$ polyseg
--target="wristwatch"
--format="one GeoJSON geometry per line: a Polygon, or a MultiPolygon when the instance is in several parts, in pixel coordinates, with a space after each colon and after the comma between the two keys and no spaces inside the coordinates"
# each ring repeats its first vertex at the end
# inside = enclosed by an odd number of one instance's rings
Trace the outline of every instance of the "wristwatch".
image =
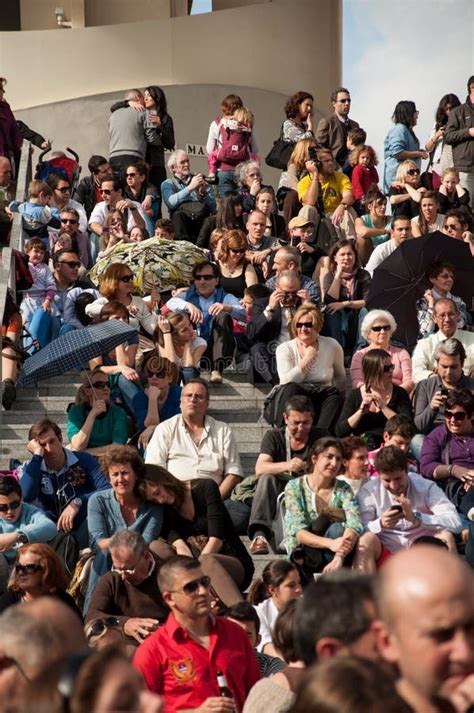
{"type": "Polygon", "coordinates": [[[28,543],[29,541],[28,537],[24,532],[20,531],[17,534],[17,540],[18,544],[24,545],[28,543]]]}
{"type": "Polygon", "coordinates": [[[421,526],[422,523],[422,517],[421,513],[417,511],[413,511],[413,513],[415,517],[418,521],[421,526]]]}
{"type": "Polygon", "coordinates": [[[71,503],[79,508],[83,507],[82,506],[82,501],[80,498],[76,497],[71,502],[71,503]]]}

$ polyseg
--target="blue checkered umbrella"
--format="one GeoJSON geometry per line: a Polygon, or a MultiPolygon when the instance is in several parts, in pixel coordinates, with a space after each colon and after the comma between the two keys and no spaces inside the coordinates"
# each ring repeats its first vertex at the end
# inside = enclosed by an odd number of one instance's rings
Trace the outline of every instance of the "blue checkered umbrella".
{"type": "Polygon", "coordinates": [[[137,330],[118,320],[109,320],[109,321],[79,330],[70,331],[58,337],[25,361],[17,385],[26,386],[59,375],[98,356],[107,354],[118,345],[124,343],[137,334],[137,330]]]}

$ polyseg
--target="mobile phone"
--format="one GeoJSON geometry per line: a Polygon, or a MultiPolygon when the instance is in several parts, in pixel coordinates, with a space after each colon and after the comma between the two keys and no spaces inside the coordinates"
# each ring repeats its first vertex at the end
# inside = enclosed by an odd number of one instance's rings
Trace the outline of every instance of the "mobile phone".
{"type": "Polygon", "coordinates": [[[390,507],[390,511],[395,512],[393,513],[397,512],[401,513],[403,510],[403,509],[401,505],[393,505],[390,507]]]}
{"type": "Polygon", "coordinates": [[[449,390],[447,388],[443,387],[440,390],[440,392],[441,396],[445,397],[449,395],[449,390]]]}

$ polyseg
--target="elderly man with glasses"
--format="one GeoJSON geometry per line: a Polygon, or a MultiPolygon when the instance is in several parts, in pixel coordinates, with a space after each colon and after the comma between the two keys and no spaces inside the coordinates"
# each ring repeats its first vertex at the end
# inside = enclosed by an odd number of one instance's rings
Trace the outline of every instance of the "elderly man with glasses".
{"type": "Polygon", "coordinates": [[[211,616],[211,580],[204,574],[199,561],[176,555],[162,565],[158,574],[158,580],[163,599],[171,610],[165,625],[152,633],[136,651],[133,663],[143,676],[149,690],[163,696],[166,710],[208,711],[213,710],[219,713],[242,711],[245,700],[251,688],[261,677],[255,654],[246,634],[240,626],[225,618],[211,616]]]}

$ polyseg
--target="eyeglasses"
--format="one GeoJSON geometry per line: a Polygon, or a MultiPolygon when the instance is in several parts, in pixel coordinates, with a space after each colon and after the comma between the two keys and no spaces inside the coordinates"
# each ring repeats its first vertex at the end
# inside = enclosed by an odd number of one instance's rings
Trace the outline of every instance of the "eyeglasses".
{"type": "Polygon", "coordinates": [[[79,261],[59,261],[58,264],[61,265],[66,265],[70,268],[73,269],[77,269],[81,266],[81,262],[79,261]]]}
{"type": "Polygon", "coordinates": [[[121,277],[120,276],[119,281],[121,281],[127,283],[131,282],[133,279],[133,275],[125,275],[121,277]]]}
{"type": "Polygon", "coordinates": [[[460,225],[455,224],[451,224],[445,223],[444,227],[447,229],[458,230],[460,227],[460,225]]]}
{"type": "Polygon", "coordinates": [[[167,372],[163,370],[161,371],[154,371],[148,370],[146,374],[147,378],[157,377],[158,378],[164,378],[167,374],[167,372]]]}
{"type": "Polygon", "coordinates": [[[382,331],[387,332],[391,331],[391,326],[389,325],[377,325],[371,327],[371,330],[378,333],[382,331]]]}
{"type": "Polygon", "coordinates": [[[135,172],[129,172],[131,173],[127,173],[126,175],[127,179],[129,177],[134,177],[138,174],[135,172]]]}
{"type": "Polygon", "coordinates": [[[128,576],[132,576],[135,573],[139,563],[137,561],[137,563],[133,569],[121,568],[113,566],[111,568],[111,572],[128,576]]]}
{"type": "Polygon", "coordinates": [[[103,636],[108,629],[116,628],[120,628],[120,622],[117,618],[113,617],[107,617],[102,619],[99,619],[92,624],[87,632],[87,638],[89,639],[93,637],[99,637],[103,636]]]}
{"type": "Polygon", "coordinates": [[[63,193],[63,194],[66,193],[70,192],[70,187],[68,186],[69,187],[56,188],[57,191],[63,193]]]}
{"type": "Polygon", "coordinates": [[[456,412],[448,410],[445,410],[444,414],[445,418],[450,419],[454,419],[454,421],[458,422],[462,422],[466,417],[467,419],[467,413],[464,411],[456,411],[456,412]]]}
{"type": "Polygon", "coordinates": [[[17,500],[9,503],[4,504],[0,504],[0,512],[14,511],[14,510],[18,509],[21,505],[21,501],[17,500]]]}
{"type": "Polygon", "coordinates": [[[395,367],[393,364],[386,364],[388,365],[384,365],[383,370],[384,373],[389,373],[394,371],[395,367]]]}
{"type": "Polygon", "coordinates": [[[203,588],[209,589],[211,581],[210,576],[205,575],[195,580],[193,580],[184,585],[181,589],[175,590],[170,590],[170,592],[182,592],[187,595],[191,595],[196,593],[200,587],[205,587],[203,588]]]}
{"type": "Polygon", "coordinates": [[[92,388],[99,390],[102,390],[106,388],[110,388],[110,386],[109,382],[103,381],[92,382],[92,388]]]}
{"type": "Polygon", "coordinates": [[[296,326],[296,329],[312,329],[314,326],[315,325],[311,322],[297,322],[295,326],[296,326]]]}
{"type": "Polygon", "coordinates": [[[107,189],[101,189],[101,193],[104,195],[111,195],[112,191],[113,190],[107,189]]]}
{"type": "Polygon", "coordinates": [[[291,297],[296,297],[298,296],[298,292],[296,291],[282,291],[283,293],[283,299],[291,297]]]}
{"type": "Polygon", "coordinates": [[[338,100],[340,104],[341,103],[345,104],[347,103],[351,103],[351,99],[350,98],[348,99],[342,99],[338,100]]]}
{"type": "Polygon", "coordinates": [[[244,254],[246,251],[246,249],[237,249],[229,248],[230,252],[234,253],[235,254],[244,254]]]}
{"type": "Polygon", "coordinates": [[[32,563],[24,564],[16,563],[14,567],[16,573],[25,575],[38,573],[44,571],[42,564],[32,563]]]}
{"type": "Polygon", "coordinates": [[[78,223],[79,222],[75,219],[61,219],[61,223],[66,224],[73,224],[73,225],[78,223]]]}
{"type": "Polygon", "coordinates": [[[407,174],[411,176],[418,175],[420,174],[420,170],[416,168],[414,169],[409,169],[407,170],[407,174]]]}
{"type": "Polygon", "coordinates": [[[215,278],[213,274],[202,274],[194,276],[195,281],[202,281],[200,280],[209,281],[215,279],[215,278]]]}

